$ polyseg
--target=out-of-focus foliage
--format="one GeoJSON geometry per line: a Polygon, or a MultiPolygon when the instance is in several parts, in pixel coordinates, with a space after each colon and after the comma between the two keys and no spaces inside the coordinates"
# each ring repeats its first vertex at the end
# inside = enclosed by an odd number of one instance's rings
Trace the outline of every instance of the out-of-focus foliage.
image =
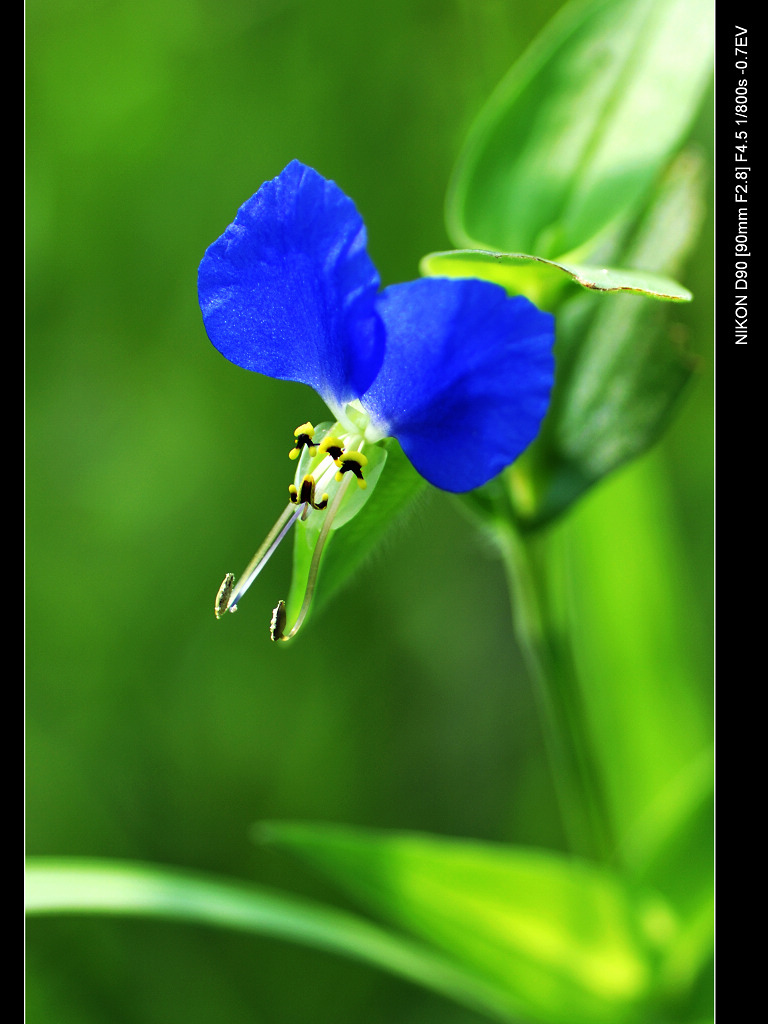
{"type": "Polygon", "coordinates": [[[646,201],[653,182],[686,135],[712,74],[713,10],[706,0],[577,0],[566,5],[506,77],[476,121],[454,176],[448,206],[449,229],[456,244],[553,258],[592,253],[646,201]]]}

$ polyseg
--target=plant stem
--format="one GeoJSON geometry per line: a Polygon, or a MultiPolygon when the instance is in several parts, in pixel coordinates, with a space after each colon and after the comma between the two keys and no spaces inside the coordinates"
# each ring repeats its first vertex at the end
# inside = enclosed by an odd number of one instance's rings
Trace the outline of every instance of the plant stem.
{"type": "Polygon", "coordinates": [[[507,520],[496,518],[494,528],[504,562],[513,608],[514,628],[535,682],[543,719],[544,730],[567,835],[573,852],[603,862],[611,860],[614,849],[612,830],[599,769],[595,760],[574,657],[567,635],[553,605],[552,581],[548,576],[548,530],[520,533],[507,520]]]}

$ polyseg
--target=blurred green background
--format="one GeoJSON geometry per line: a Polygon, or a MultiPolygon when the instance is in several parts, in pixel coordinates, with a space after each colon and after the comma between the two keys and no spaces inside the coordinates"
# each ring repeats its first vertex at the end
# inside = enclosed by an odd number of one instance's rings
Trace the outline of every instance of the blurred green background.
{"type": "MultiPolygon", "coordinates": [[[[450,247],[442,216],[446,184],[466,131],[495,84],[560,4],[514,0],[300,0],[31,1],[27,6],[27,852],[134,858],[215,871],[344,904],[339,895],[284,855],[252,844],[248,830],[260,819],[309,819],[565,848],[532,686],[511,632],[506,582],[493,554],[447,495],[429,495],[350,586],[285,649],[267,639],[271,609],[289,588],[290,545],[277,554],[234,618],[215,622],[212,601],[225,571],[240,572],[282,508],[293,467],[286,457],[297,423],[325,418],[322,402],[307,388],[251,375],[224,361],[205,337],[196,298],[197,263],[246,198],[295,156],[337,181],[361,209],[384,285],[415,277],[423,254],[450,247]]],[[[147,1023],[225,1021],[293,1023],[478,1022],[472,1014],[373,970],[290,945],[155,921],[33,920],[28,927],[28,1021],[147,1023]]],[[[663,555],[679,596],[669,630],[688,644],[693,672],[707,691],[711,608],[711,258],[708,227],[697,259],[684,280],[697,299],[678,319],[699,359],[697,379],[662,445],[587,497],[561,531],[582,569],[605,541],[616,567],[614,602],[624,600],[646,558],[635,531],[621,529],[643,495],[644,538],[663,537],[663,555]]]]}

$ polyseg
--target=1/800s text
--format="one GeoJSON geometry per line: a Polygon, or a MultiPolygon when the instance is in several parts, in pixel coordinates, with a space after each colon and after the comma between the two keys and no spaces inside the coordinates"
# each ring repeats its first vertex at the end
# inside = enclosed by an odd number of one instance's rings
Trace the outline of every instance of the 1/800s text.
{"type": "Polygon", "coordinates": [[[735,136],[734,167],[734,200],[738,205],[734,252],[735,324],[735,344],[745,346],[748,342],[748,268],[747,257],[751,256],[748,227],[748,181],[751,170],[750,159],[748,155],[748,32],[746,27],[735,26],[734,66],[736,73],[734,112],[735,136]]]}

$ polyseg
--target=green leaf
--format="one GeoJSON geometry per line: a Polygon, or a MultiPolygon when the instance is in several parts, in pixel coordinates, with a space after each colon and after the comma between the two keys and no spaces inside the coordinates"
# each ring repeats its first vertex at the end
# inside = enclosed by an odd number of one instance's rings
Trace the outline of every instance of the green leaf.
{"type": "Polygon", "coordinates": [[[656,177],[686,137],[711,75],[713,43],[713,6],[702,0],[576,0],[562,9],[500,85],[474,124],[451,181],[446,212],[449,234],[456,246],[533,254],[555,259],[568,253],[579,262],[619,222],[638,211],[656,177]]]}
{"type": "MultiPolygon", "coordinates": [[[[415,500],[427,490],[428,485],[413,468],[395,439],[387,439],[378,451],[387,456],[372,495],[340,529],[332,530],[326,542],[312,606],[315,612],[326,604],[351,578],[365,560],[377,551],[389,530],[412,506],[415,500]]],[[[304,599],[310,566],[317,539],[317,529],[312,527],[312,515],[308,524],[298,523],[295,529],[292,581],[286,605],[288,624],[294,622],[304,599]]]]}
{"type": "Polygon", "coordinates": [[[511,1004],[522,1020],[544,1024],[614,1024],[643,1020],[642,1007],[654,988],[653,963],[657,944],[663,945],[674,933],[675,921],[663,903],[639,896],[611,872],[592,864],[541,851],[415,834],[396,834],[299,823],[270,823],[259,827],[259,836],[302,857],[335,881],[367,907],[447,953],[459,963],[507,991],[511,1004]]]}
{"type": "Polygon", "coordinates": [[[28,861],[26,880],[26,907],[28,915],[53,914],[100,914],[158,918],[230,929],[277,938],[336,953],[376,967],[424,987],[503,1023],[512,1021],[506,994],[442,955],[351,914],[282,893],[201,874],[157,865],[83,858],[61,859],[33,858],[28,861]]]}
{"type": "Polygon", "coordinates": [[[420,265],[421,273],[428,276],[465,277],[481,278],[502,285],[512,294],[524,294],[541,308],[550,308],[560,292],[565,274],[584,288],[604,292],[628,292],[668,301],[689,301],[692,297],[690,291],[666,276],[649,271],[609,268],[568,263],[517,253],[500,253],[466,249],[432,253],[423,258],[420,265]]]}
{"type": "Polygon", "coordinates": [[[628,831],[623,844],[622,859],[634,869],[635,877],[662,893],[676,912],[680,921],[679,935],[664,967],[665,980],[671,991],[689,987],[700,972],[706,968],[714,945],[714,750],[705,748],[678,772],[628,831]]]}
{"type": "Polygon", "coordinates": [[[660,888],[682,915],[697,911],[694,879],[704,876],[698,858],[710,859],[711,850],[703,849],[687,867],[682,856],[671,874],[669,866],[677,843],[699,816],[711,793],[711,655],[706,636],[698,634],[674,525],[668,481],[658,460],[647,459],[614,478],[547,533],[536,535],[546,547],[546,575],[542,583],[548,590],[549,629],[570,637],[582,681],[583,706],[595,755],[601,763],[622,861],[633,874],[660,888]]]}
{"type": "MultiPolygon", "coordinates": [[[[660,983],[669,991],[684,992],[706,965],[713,941],[713,864],[711,642],[693,610],[689,576],[676,534],[667,472],[660,459],[652,456],[613,478],[549,530],[528,535],[527,541],[539,548],[540,579],[548,637],[569,637],[570,657],[579,669],[579,725],[591,741],[591,754],[598,767],[617,845],[613,855],[633,880],[660,893],[678,919],[677,933],[660,969],[660,983]]],[[[559,700],[562,686],[559,679],[552,680],[551,701],[559,700]]]]}

